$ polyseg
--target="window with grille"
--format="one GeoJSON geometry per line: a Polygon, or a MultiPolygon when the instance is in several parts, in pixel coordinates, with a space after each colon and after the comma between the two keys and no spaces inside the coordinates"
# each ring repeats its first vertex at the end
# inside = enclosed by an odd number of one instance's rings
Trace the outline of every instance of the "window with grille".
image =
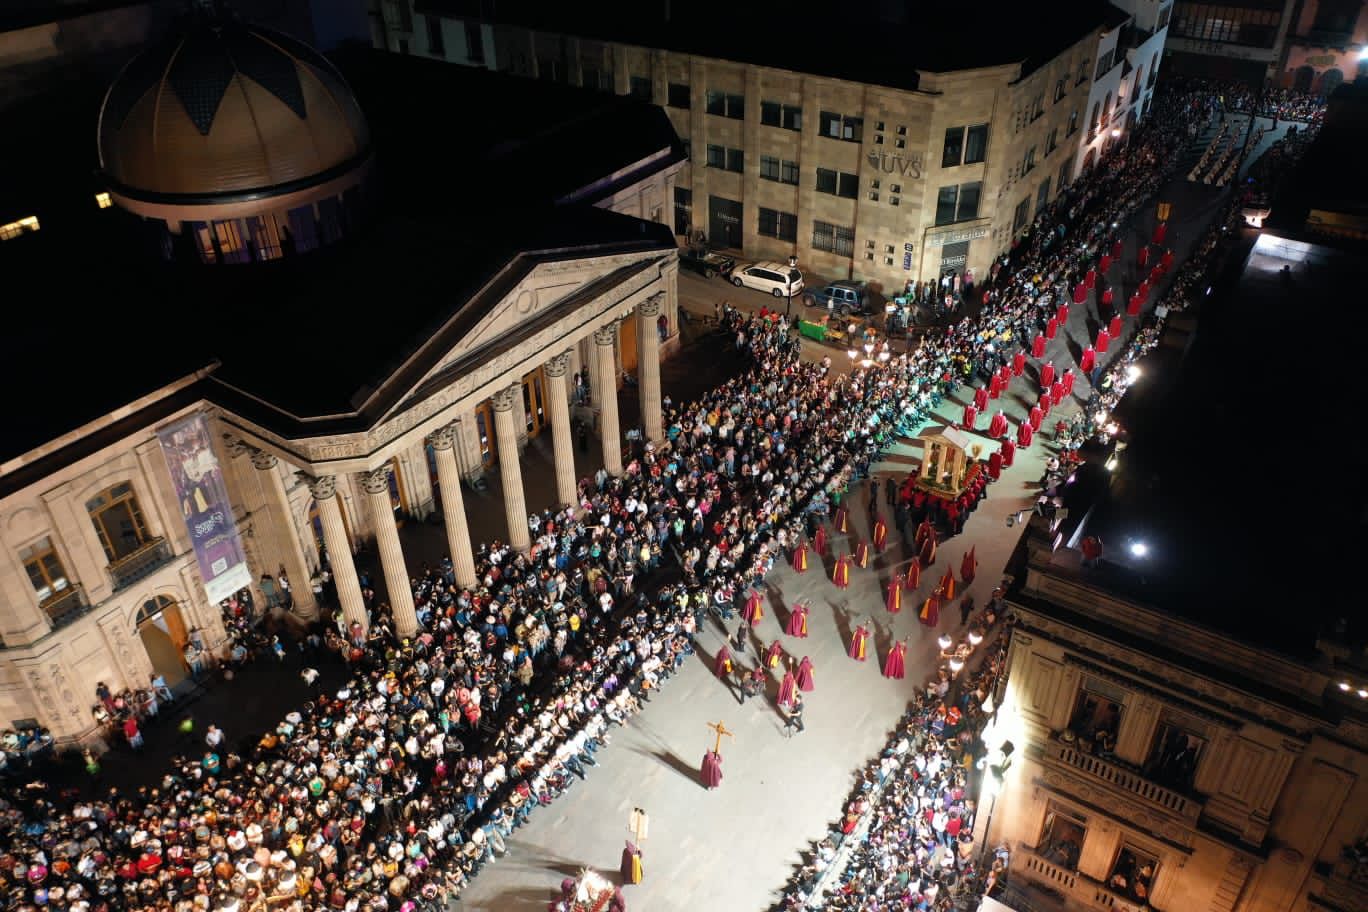
{"type": "Polygon", "coordinates": [[[765,236],[787,241],[796,241],[797,221],[795,214],[761,207],[759,211],[758,233],[765,236]]]}
{"type": "Polygon", "coordinates": [[[813,240],[812,245],[815,249],[830,252],[849,257],[853,255],[854,245],[854,231],[852,227],[839,226],[815,220],[813,231],[813,240]]]}

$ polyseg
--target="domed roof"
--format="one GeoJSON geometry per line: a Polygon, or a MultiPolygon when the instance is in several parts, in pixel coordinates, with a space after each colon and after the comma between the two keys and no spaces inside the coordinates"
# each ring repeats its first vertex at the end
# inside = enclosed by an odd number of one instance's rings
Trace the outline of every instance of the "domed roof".
{"type": "Polygon", "coordinates": [[[108,89],[101,111],[98,134],[101,166],[115,190],[133,198],[168,202],[217,201],[268,196],[305,188],[337,177],[364,162],[370,153],[366,120],[345,80],[319,52],[285,35],[258,26],[220,18],[205,18],[136,56],[108,89]]]}

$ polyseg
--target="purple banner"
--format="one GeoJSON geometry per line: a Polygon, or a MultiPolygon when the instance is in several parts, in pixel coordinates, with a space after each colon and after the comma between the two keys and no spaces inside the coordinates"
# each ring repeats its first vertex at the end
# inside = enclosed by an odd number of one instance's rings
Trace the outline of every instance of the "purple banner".
{"type": "Polygon", "coordinates": [[[177,496],[180,511],[189,532],[207,595],[211,603],[218,603],[251,584],[251,576],[233,516],[230,502],[220,466],[212,446],[208,426],[203,415],[198,414],[157,431],[177,496]]]}

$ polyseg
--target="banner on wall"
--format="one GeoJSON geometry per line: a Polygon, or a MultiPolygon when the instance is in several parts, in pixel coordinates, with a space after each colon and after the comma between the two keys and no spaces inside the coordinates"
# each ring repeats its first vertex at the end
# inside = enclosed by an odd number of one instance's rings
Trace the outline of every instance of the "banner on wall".
{"type": "Polygon", "coordinates": [[[157,431],[179,503],[179,510],[186,524],[209,601],[216,604],[251,584],[251,576],[234,519],[221,468],[212,446],[208,425],[203,415],[194,415],[157,431]]]}

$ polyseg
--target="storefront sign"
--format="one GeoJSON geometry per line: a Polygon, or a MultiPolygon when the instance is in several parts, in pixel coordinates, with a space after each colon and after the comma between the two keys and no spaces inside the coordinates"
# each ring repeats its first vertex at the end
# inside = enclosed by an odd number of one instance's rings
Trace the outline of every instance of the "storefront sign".
{"type": "Polygon", "coordinates": [[[970,241],[988,236],[989,232],[989,227],[985,225],[972,228],[957,230],[928,236],[926,243],[928,247],[938,247],[946,245],[970,241]]]}
{"type": "Polygon", "coordinates": [[[912,267],[912,262],[914,247],[913,243],[905,243],[904,246],[903,269],[906,271],[910,271],[912,267]]]}
{"type": "Polygon", "coordinates": [[[212,447],[208,426],[203,415],[195,415],[157,431],[179,504],[179,509],[188,529],[207,596],[211,603],[218,603],[251,584],[251,576],[233,516],[232,509],[219,463],[212,447]]]}
{"type": "Polygon", "coordinates": [[[922,178],[923,168],[921,155],[906,156],[879,151],[870,151],[867,157],[871,167],[882,170],[886,173],[898,173],[911,179],[918,179],[922,178]]]}
{"type": "Polygon", "coordinates": [[[961,254],[956,256],[944,257],[941,261],[941,269],[957,268],[965,265],[967,259],[966,255],[961,254]]]}

